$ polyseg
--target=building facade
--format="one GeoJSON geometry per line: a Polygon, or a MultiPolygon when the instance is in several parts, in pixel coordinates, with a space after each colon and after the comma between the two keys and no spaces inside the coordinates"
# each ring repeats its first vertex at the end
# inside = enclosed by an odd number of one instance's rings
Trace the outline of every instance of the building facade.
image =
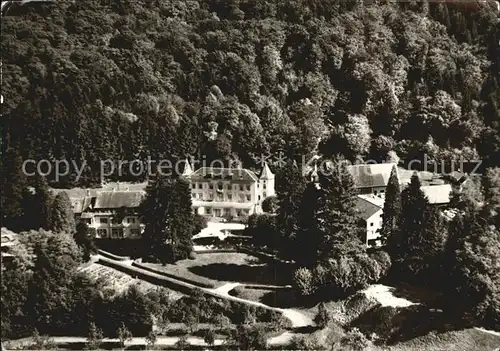
{"type": "Polygon", "coordinates": [[[242,168],[225,168],[203,167],[193,172],[188,161],[184,161],[186,165],[183,175],[190,183],[193,208],[197,214],[209,217],[229,217],[237,219],[246,217],[252,214],[262,212],[262,202],[268,197],[275,195],[275,176],[271,171],[267,164],[264,165],[259,177],[253,171],[242,168]]]}
{"type": "Polygon", "coordinates": [[[383,199],[370,195],[358,195],[356,207],[357,212],[365,227],[366,234],[364,240],[365,244],[369,247],[377,247],[382,245],[380,237],[380,232],[383,222],[383,199]]]}
{"type": "MultiPolygon", "coordinates": [[[[204,167],[194,171],[187,160],[186,165],[182,176],[190,182],[193,210],[200,215],[215,218],[228,218],[241,219],[253,214],[262,212],[262,202],[268,197],[275,196],[275,177],[266,163],[258,177],[252,170],[240,168],[214,168],[204,167]]],[[[114,190],[87,190],[85,196],[70,197],[76,219],[85,222],[97,238],[140,238],[145,227],[140,221],[138,209],[146,194],[144,190],[122,191],[114,190]]]]}
{"type": "Polygon", "coordinates": [[[92,196],[87,196],[82,199],[73,199],[73,209],[76,217],[87,224],[90,230],[94,233],[97,238],[112,238],[116,239],[123,238],[129,238],[133,239],[140,238],[144,227],[140,222],[138,214],[138,208],[145,196],[145,191],[101,191],[92,196]]]}

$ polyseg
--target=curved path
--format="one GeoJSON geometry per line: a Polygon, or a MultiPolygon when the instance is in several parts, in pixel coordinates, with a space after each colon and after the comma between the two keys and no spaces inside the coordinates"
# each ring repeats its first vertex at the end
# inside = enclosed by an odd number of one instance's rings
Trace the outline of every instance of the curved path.
{"type": "MultiPolygon", "coordinates": [[[[59,345],[68,344],[85,344],[88,340],[84,337],[69,337],[63,336],[61,337],[50,337],[51,341],[59,345]]],[[[269,345],[283,345],[289,342],[293,336],[292,332],[286,332],[278,336],[267,339],[269,345]]],[[[179,341],[180,337],[172,337],[158,336],[155,346],[174,346],[179,341]]],[[[28,346],[31,344],[31,338],[25,338],[23,339],[16,340],[9,342],[5,342],[2,346],[2,350],[11,350],[6,347],[8,343],[14,350],[23,345],[28,346]]],[[[148,344],[145,337],[133,337],[130,341],[126,342],[126,347],[135,346],[143,346],[148,344]]],[[[186,341],[192,346],[209,346],[202,338],[198,337],[189,336],[186,341]]],[[[105,338],[101,341],[104,343],[119,343],[119,338],[105,338]]],[[[225,343],[225,339],[216,339],[214,342],[214,346],[219,346],[225,343]]]]}
{"type": "MultiPolygon", "coordinates": [[[[193,285],[191,289],[199,289],[211,295],[225,299],[243,303],[276,311],[281,312],[285,318],[290,320],[293,328],[298,328],[316,325],[311,318],[297,310],[288,308],[284,309],[270,306],[263,303],[245,299],[230,295],[229,292],[235,288],[244,284],[232,282],[214,289],[204,288],[199,288],[193,285]]],[[[268,338],[268,344],[273,345],[283,345],[289,343],[292,338],[295,334],[293,331],[286,331],[281,334],[273,337],[268,338]]],[[[50,337],[53,341],[59,344],[70,343],[82,343],[86,342],[86,337],[69,337],[50,337]]],[[[159,336],[157,340],[157,345],[172,346],[179,340],[179,337],[167,337],[159,336]]],[[[190,336],[186,339],[190,345],[197,346],[208,346],[202,338],[190,336]]],[[[135,337],[126,345],[146,345],[145,338],[135,337]]],[[[123,267],[131,267],[133,260],[112,260],[123,267]]],[[[102,257],[106,261],[111,259],[98,254],[92,257],[92,261],[98,263],[102,257]]],[[[21,339],[12,342],[12,345],[18,345],[31,340],[29,339],[21,339]]],[[[158,275],[156,274],[143,270],[143,274],[153,277],[158,275]]],[[[102,342],[118,342],[118,339],[106,338],[102,342]]],[[[220,345],[224,343],[224,339],[216,339],[214,345],[220,345]]],[[[82,271],[86,270],[82,266],[82,271]]],[[[192,285],[185,283],[183,285],[192,285]]]]}
{"type": "Polygon", "coordinates": [[[295,328],[305,327],[314,325],[313,320],[308,316],[295,309],[287,308],[285,309],[273,307],[262,303],[233,296],[228,293],[237,286],[241,286],[244,284],[236,283],[228,283],[216,289],[201,289],[208,292],[209,292],[213,295],[217,295],[223,298],[235,301],[240,302],[258,307],[262,307],[268,309],[280,312],[288,319],[292,322],[292,327],[295,328]]]}

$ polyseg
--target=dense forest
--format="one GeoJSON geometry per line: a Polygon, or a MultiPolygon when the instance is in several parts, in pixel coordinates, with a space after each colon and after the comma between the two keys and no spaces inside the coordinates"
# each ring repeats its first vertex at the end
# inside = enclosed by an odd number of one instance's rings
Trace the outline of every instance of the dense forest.
{"type": "MultiPolygon", "coordinates": [[[[497,166],[500,159],[499,16],[496,2],[448,3],[378,1],[368,4],[361,1],[317,0],[185,0],[87,0],[32,4],[10,8],[9,16],[2,18],[3,104],[3,129],[4,174],[15,174],[22,159],[65,159],[88,166],[78,185],[93,184],[99,179],[99,159],[177,159],[187,156],[225,159],[236,157],[248,167],[256,166],[255,155],[283,152],[290,160],[320,152],[325,155],[340,154],[351,160],[367,159],[383,161],[392,150],[404,161],[427,156],[448,164],[457,159],[482,160],[487,166],[497,166]]],[[[74,176],[65,177],[58,185],[76,186],[74,176]]]]}

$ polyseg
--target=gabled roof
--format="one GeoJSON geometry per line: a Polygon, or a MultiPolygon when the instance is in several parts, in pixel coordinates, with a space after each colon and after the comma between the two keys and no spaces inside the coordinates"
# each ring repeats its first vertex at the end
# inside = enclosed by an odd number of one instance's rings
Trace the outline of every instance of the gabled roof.
{"type": "Polygon", "coordinates": [[[215,180],[240,180],[256,182],[259,180],[255,173],[247,169],[239,168],[226,168],[206,167],[202,167],[191,174],[190,179],[199,181],[212,179],[215,180]]]}
{"type": "Polygon", "coordinates": [[[422,184],[428,185],[430,183],[439,181],[441,175],[427,171],[419,171],[411,170],[400,167],[398,169],[398,173],[401,185],[408,185],[411,181],[411,177],[416,173],[420,180],[422,184]]]}
{"type": "Polygon", "coordinates": [[[93,198],[93,209],[115,209],[124,207],[129,208],[134,208],[139,207],[145,196],[145,191],[103,191],[99,192],[95,198],[93,198]]]}
{"type": "Polygon", "coordinates": [[[185,160],[184,161],[184,169],[182,173],[182,176],[190,176],[193,172],[193,171],[188,159],[187,159],[185,160]]]}
{"type": "Polygon", "coordinates": [[[386,163],[382,164],[373,164],[353,165],[346,167],[351,174],[354,180],[356,188],[386,187],[390,177],[393,167],[398,166],[394,163],[386,163]]]}
{"type": "Polygon", "coordinates": [[[75,214],[79,214],[87,210],[91,204],[93,198],[85,196],[87,197],[79,198],[70,198],[70,200],[72,204],[73,211],[75,214]]]}
{"type": "Polygon", "coordinates": [[[262,172],[260,176],[260,179],[274,179],[275,175],[273,174],[268,166],[267,162],[265,162],[263,168],[262,172]]]}
{"type": "Polygon", "coordinates": [[[375,214],[383,209],[383,205],[381,206],[380,207],[378,203],[377,205],[377,200],[372,201],[372,200],[365,196],[359,195],[357,197],[356,210],[361,218],[364,220],[368,219],[375,214]]]}
{"type": "Polygon", "coordinates": [[[450,202],[450,198],[452,191],[452,186],[449,184],[443,184],[445,185],[440,185],[422,186],[421,189],[427,197],[429,201],[429,203],[434,204],[446,204],[450,202]]]}

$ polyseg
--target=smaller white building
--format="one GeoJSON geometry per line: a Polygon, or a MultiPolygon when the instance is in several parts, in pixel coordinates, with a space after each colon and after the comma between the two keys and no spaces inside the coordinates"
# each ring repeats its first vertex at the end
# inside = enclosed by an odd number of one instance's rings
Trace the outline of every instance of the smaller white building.
{"type": "Polygon", "coordinates": [[[382,215],[383,211],[384,199],[372,195],[358,195],[356,207],[360,218],[364,221],[366,231],[365,244],[369,247],[375,247],[383,245],[380,239],[380,231],[382,227],[383,219],[382,215]]]}

